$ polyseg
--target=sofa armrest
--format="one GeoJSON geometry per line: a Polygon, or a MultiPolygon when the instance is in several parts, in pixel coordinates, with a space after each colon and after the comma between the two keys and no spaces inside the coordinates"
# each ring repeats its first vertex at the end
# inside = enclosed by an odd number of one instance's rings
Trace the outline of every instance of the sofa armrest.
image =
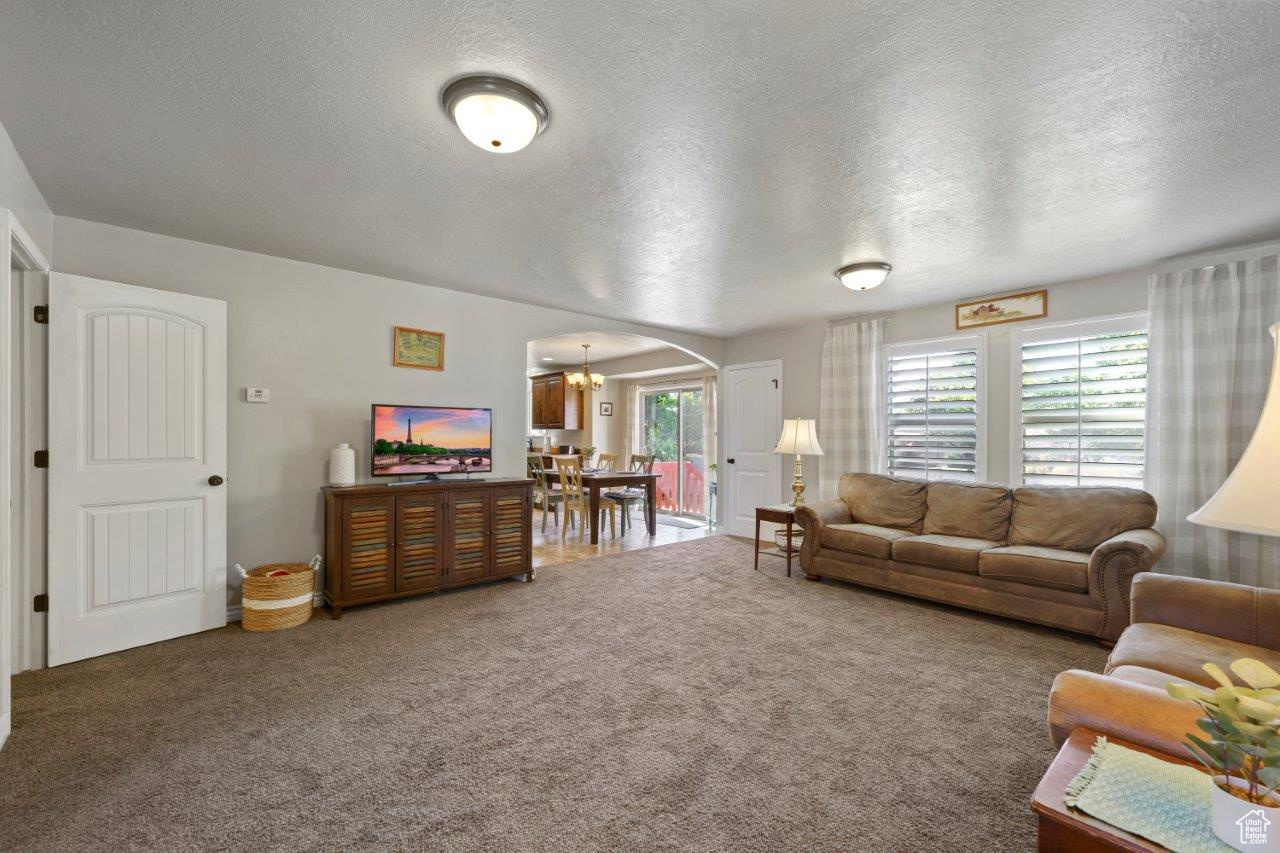
{"type": "Polygon", "coordinates": [[[809,574],[813,563],[813,559],[819,547],[822,529],[827,524],[852,523],[853,517],[848,505],[841,499],[833,499],[799,506],[796,511],[797,521],[804,533],[800,557],[801,567],[809,574]]]}
{"type": "Polygon", "coordinates": [[[1104,613],[1104,621],[1099,633],[1100,638],[1112,640],[1117,638],[1130,621],[1130,588],[1134,576],[1152,568],[1165,551],[1165,538],[1153,529],[1136,529],[1123,532],[1099,544],[1091,554],[1088,572],[1089,593],[1101,602],[1104,613]]]}
{"type": "Polygon", "coordinates": [[[1131,621],[1166,625],[1248,644],[1280,650],[1280,590],[1264,589],[1238,584],[1145,572],[1135,578],[1132,589],[1131,621]]]}
{"type": "Polygon", "coordinates": [[[1114,736],[1171,755],[1186,758],[1188,754],[1182,744],[1188,733],[1198,731],[1194,722],[1204,714],[1195,702],[1173,699],[1162,689],[1080,670],[1067,670],[1056,676],[1050,692],[1048,722],[1055,746],[1061,746],[1075,728],[1085,727],[1104,735],[1114,736]]]}

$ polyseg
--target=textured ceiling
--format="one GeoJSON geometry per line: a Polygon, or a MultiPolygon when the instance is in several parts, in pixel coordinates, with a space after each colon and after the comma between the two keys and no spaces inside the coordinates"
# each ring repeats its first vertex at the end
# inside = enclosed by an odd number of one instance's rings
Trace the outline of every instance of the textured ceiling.
{"type": "Polygon", "coordinates": [[[1124,269],[1180,253],[1280,235],[1280,2],[1062,2],[991,0],[769,2],[765,0],[521,0],[262,2],[258,0],[0,0],[0,118],[56,213],[539,304],[721,336],[835,315],[902,307],[1124,269]],[[508,75],[538,90],[551,107],[551,126],[527,150],[508,156],[487,155],[466,142],[438,108],[438,92],[451,78],[474,71],[508,75]],[[866,295],[843,291],[830,272],[848,261],[884,258],[896,267],[886,285],[866,295]]]}
{"type": "Polygon", "coordinates": [[[539,369],[570,365],[580,366],[583,359],[582,344],[591,345],[588,353],[589,361],[594,364],[617,358],[668,349],[670,345],[662,341],[641,336],[609,333],[584,333],[551,337],[530,341],[527,346],[528,366],[532,369],[539,369]]]}

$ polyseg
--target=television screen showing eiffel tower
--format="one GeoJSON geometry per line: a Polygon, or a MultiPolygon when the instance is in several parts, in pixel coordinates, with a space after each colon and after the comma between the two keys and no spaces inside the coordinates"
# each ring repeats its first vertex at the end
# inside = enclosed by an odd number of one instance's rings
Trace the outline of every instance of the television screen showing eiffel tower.
{"type": "Polygon", "coordinates": [[[492,471],[492,410],[485,408],[402,406],[375,404],[372,409],[372,475],[377,476],[394,476],[424,474],[487,472],[492,471]]]}

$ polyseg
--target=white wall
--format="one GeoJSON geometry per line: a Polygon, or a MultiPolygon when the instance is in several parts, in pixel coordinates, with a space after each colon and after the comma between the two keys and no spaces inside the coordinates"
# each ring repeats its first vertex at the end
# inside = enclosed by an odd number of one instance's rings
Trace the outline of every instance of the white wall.
{"type": "MultiPolygon", "coordinates": [[[[1049,316],[1045,320],[996,325],[962,333],[954,331],[954,302],[890,313],[884,336],[888,344],[979,333],[986,341],[986,480],[999,483],[1009,483],[1011,382],[1012,363],[1011,336],[1015,327],[1060,322],[1145,310],[1147,305],[1146,269],[1109,276],[1049,286],[1049,316]]],[[[777,358],[782,360],[783,417],[818,417],[821,358],[827,323],[816,323],[790,329],[758,333],[727,340],[724,361],[729,365],[777,358]]],[[[804,474],[808,494],[819,494],[818,459],[804,458],[804,474]]],[[[780,500],[789,493],[792,466],[784,464],[779,489],[780,500]]]]}
{"type": "Polygon", "coordinates": [[[229,306],[229,468],[227,472],[229,560],[249,566],[278,560],[303,560],[321,550],[323,526],[319,488],[326,483],[328,450],[344,440],[357,449],[357,468],[367,480],[370,404],[375,402],[493,407],[495,475],[524,476],[528,339],[584,331],[627,332],[669,340],[718,361],[723,355],[722,341],[329,268],[58,216],[54,226],[58,271],[228,300],[229,306]],[[446,370],[438,373],[391,366],[391,328],[397,324],[443,331],[446,335],[446,370]],[[244,403],[245,386],[270,388],[270,404],[244,403]]]}
{"type": "Polygon", "coordinates": [[[53,216],[47,203],[17,152],[5,128],[0,124],[0,208],[8,208],[38,246],[46,259],[52,260],[53,230],[53,216]]]}

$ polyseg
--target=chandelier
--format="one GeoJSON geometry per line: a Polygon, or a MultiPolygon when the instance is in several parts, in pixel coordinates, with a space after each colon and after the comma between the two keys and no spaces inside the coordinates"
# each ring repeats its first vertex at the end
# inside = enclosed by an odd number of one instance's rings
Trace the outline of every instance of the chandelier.
{"type": "Polygon", "coordinates": [[[599,390],[603,387],[604,379],[603,375],[598,373],[592,373],[587,358],[587,351],[590,345],[583,344],[584,358],[581,371],[567,374],[566,381],[569,386],[580,390],[589,387],[594,391],[599,390]]]}

